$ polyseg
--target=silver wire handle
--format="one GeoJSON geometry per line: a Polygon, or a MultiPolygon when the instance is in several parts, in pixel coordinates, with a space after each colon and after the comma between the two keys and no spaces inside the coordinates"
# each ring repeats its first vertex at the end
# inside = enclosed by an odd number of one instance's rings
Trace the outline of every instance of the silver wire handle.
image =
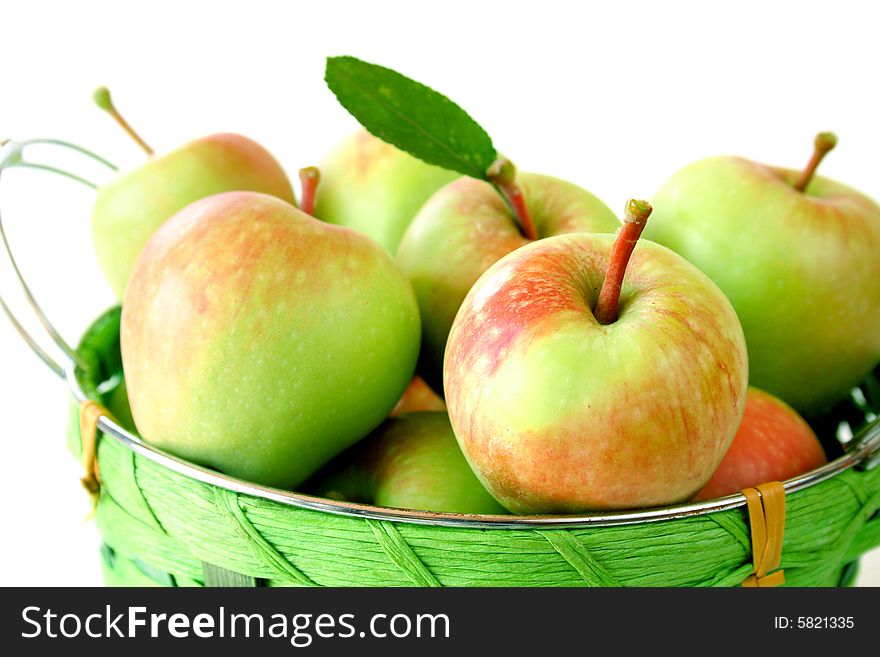
{"type": "MultiPolygon", "coordinates": [[[[103,415],[98,418],[98,427],[102,433],[139,455],[187,477],[213,486],[295,507],[339,515],[409,523],[482,529],[573,528],[592,526],[611,526],[660,521],[701,515],[746,506],[746,498],[740,493],[717,499],[655,508],[581,514],[574,516],[540,516],[468,515],[383,508],[369,505],[336,501],[254,484],[197,465],[156,448],[120,426],[111,418],[103,415]]],[[[81,403],[87,399],[78,376],[82,369],[81,358],[62,338],[33,296],[20,272],[8,242],[0,214],[0,238],[19,285],[31,309],[61,355],[59,361],[50,356],[23,327],[0,295],[0,306],[18,332],[39,358],[66,382],[74,398],[81,403]]],[[[845,454],[820,468],[783,482],[787,494],[815,485],[849,469],[868,470],[880,465],[880,416],[848,442],[845,454]]],[[[76,151],[115,172],[116,167],[101,157],[83,148],[60,140],[38,139],[19,142],[5,142],[0,151],[0,181],[5,170],[14,166],[39,169],[67,176],[94,188],[93,182],[53,167],[25,160],[22,153],[28,146],[36,144],[53,145],[76,151]]]]}
{"type": "MultiPolygon", "coordinates": [[[[56,329],[34,296],[22,275],[12,251],[4,226],[1,206],[0,209],[0,238],[7,258],[12,268],[14,277],[29,307],[60,353],[58,360],[49,354],[41,345],[24,327],[0,293],[0,307],[15,329],[36,355],[59,377],[65,378],[65,374],[73,366],[83,366],[82,360],[73,348],[67,343],[56,329]]],[[[93,188],[95,184],[84,178],[49,165],[27,160],[24,156],[27,148],[33,145],[47,145],[61,147],[83,155],[99,163],[112,171],[116,171],[117,167],[98,155],[75,144],[55,139],[32,139],[18,142],[10,140],[3,142],[0,152],[0,185],[4,171],[14,167],[37,169],[66,176],[93,188]]]]}

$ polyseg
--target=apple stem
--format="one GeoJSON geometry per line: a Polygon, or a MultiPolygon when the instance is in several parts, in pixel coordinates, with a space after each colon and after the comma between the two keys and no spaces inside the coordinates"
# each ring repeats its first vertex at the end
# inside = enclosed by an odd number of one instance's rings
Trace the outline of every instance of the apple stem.
{"type": "Polygon", "coordinates": [[[152,156],[154,153],[153,149],[146,143],[117,110],[113,104],[109,90],[105,87],[99,87],[93,94],[94,101],[97,106],[111,115],[114,119],[123,129],[145,152],[148,156],[152,156]]]}
{"type": "Polygon", "coordinates": [[[317,190],[320,180],[320,172],[317,167],[311,166],[300,169],[299,174],[301,185],[301,198],[300,209],[307,214],[313,215],[317,190]]]}
{"type": "Polygon", "coordinates": [[[827,153],[831,151],[837,144],[837,138],[835,134],[830,132],[818,133],[814,141],[814,151],[807,165],[800,175],[794,186],[796,190],[803,192],[811,181],[819,165],[827,153]]]}
{"type": "Polygon", "coordinates": [[[538,239],[537,232],[520,187],[516,181],[516,171],[514,165],[508,160],[502,157],[496,160],[486,172],[487,178],[504,200],[518,224],[523,236],[530,240],[538,239]]]}
{"type": "Polygon", "coordinates": [[[624,223],[618,233],[612,249],[608,267],[601,291],[594,312],[595,317],[599,323],[605,325],[613,323],[617,320],[620,295],[623,280],[630,257],[652,211],[652,207],[648,202],[632,199],[626,203],[624,223]]]}

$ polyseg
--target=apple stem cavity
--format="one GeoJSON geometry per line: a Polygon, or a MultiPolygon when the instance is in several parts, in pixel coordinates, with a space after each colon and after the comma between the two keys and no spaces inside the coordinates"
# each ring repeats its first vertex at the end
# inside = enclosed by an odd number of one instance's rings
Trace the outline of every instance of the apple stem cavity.
{"type": "Polygon", "coordinates": [[[605,325],[613,323],[617,320],[620,295],[624,277],[630,257],[652,211],[652,206],[646,201],[632,199],[626,203],[624,223],[618,233],[612,249],[608,267],[601,291],[594,312],[595,317],[600,324],[605,325]]]}
{"type": "Polygon", "coordinates": [[[99,87],[93,94],[93,100],[98,107],[111,115],[114,119],[123,129],[144,151],[148,156],[152,156],[154,153],[153,149],[146,143],[117,110],[113,104],[109,90],[105,87],[99,87]]]}
{"type": "Polygon", "coordinates": [[[819,165],[824,158],[837,144],[837,138],[835,134],[830,132],[822,132],[817,135],[814,141],[814,151],[807,165],[800,175],[794,186],[796,190],[804,192],[812,179],[819,165]]]}
{"type": "Polygon", "coordinates": [[[314,211],[317,188],[320,182],[320,171],[317,167],[311,166],[300,169],[299,173],[299,177],[301,185],[301,198],[300,209],[307,214],[313,215],[314,211]]]}
{"type": "Polygon", "coordinates": [[[518,224],[523,236],[530,240],[538,240],[538,235],[520,187],[516,181],[516,170],[512,162],[503,157],[496,160],[486,172],[487,178],[504,200],[518,224]]]}

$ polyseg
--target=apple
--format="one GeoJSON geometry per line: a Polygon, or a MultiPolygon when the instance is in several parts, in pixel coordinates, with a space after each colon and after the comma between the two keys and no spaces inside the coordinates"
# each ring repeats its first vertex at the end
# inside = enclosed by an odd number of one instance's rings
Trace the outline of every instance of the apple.
{"type": "Polygon", "coordinates": [[[833,180],[812,176],[820,159],[836,143],[832,135],[822,133],[817,139],[816,152],[804,172],[774,167],[735,157],[715,157],[695,162],[673,175],[654,196],[656,210],[645,236],[671,248],[701,269],[726,293],[740,317],[748,344],[751,382],[787,402],[802,413],[812,416],[824,411],[842,398],[880,362],[880,221],[880,206],[862,194],[833,180]]]}
{"type": "Polygon", "coordinates": [[[98,190],[92,214],[93,243],[99,264],[114,293],[121,299],[138,255],[157,228],[176,212],[195,200],[220,192],[242,190],[267,193],[294,204],[294,193],[288,178],[278,163],[267,150],[252,140],[237,134],[216,134],[194,140],[166,154],[157,156],[128,125],[115,109],[105,88],[101,88],[94,94],[98,105],[112,114],[145,150],[150,157],[144,164],[117,176],[98,190]]]}
{"type": "Polygon", "coordinates": [[[129,431],[136,431],[135,424],[131,412],[126,383],[124,377],[121,377],[116,385],[105,395],[106,407],[118,425],[129,431]]]}
{"type": "Polygon", "coordinates": [[[562,513],[658,506],[689,500],[709,481],[733,439],[745,408],[748,372],[746,348],[741,326],[729,301],[708,277],[668,248],[646,241],[634,248],[651,208],[646,202],[629,201],[625,224],[617,235],[578,233],[548,238],[519,248],[490,267],[469,292],[455,319],[446,349],[444,380],[449,416],[463,452],[482,483],[498,501],[514,513],[562,513]]]}
{"type": "Polygon", "coordinates": [[[353,228],[371,237],[390,253],[395,255],[402,235],[419,208],[434,191],[455,178],[457,174],[435,166],[429,165],[362,130],[354,133],[340,143],[329,153],[321,164],[322,182],[316,197],[315,216],[328,222],[353,228]]]}
{"type": "Polygon", "coordinates": [[[696,496],[695,500],[706,500],[733,494],[744,489],[773,481],[783,481],[815,469],[828,462],[819,440],[807,422],[793,409],[778,398],[754,387],[749,387],[743,419],[726,455],[708,483],[696,496]]]}
{"type": "Polygon", "coordinates": [[[419,347],[419,320],[414,291],[392,258],[370,239],[349,229],[317,221],[283,200],[255,192],[226,192],[194,202],[168,220],[154,234],[139,257],[124,299],[121,322],[122,360],[134,423],[144,440],[184,458],[257,483],[287,489],[301,483],[328,460],[364,436],[386,418],[412,377],[419,347]]]}
{"type": "Polygon", "coordinates": [[[416,375],[413,378],[400,399],[390,413],[392,417],[399,415],[421,411],[446,411],[446,406],[443,400],[420,376],[416,375]]]}
{"type": "Polygon", "coordinates": [[[469,514],[499,514],[507,512],[489,494],[475,476],[461,452],[445,412],[416,412],[389,419],[366,439],[338,457],[317,475],[310,488],[320,495],[338,500],[371,504],[386,507],[469,514]]]}
{"type": "Polygon", "coordinates": [[[522,173],[516,178],[521,188],[518,196],[524,202],[527,225],[522,222],[489,183],[466,177],[457,179],[434,194],[418,213],[405,234],[398,252],[398,261],[409,277],[416,292],[422,317],[423,343],[419,372],[436,391],[442,391],[443,357],[449,332],[462,301],[478,278],[495,262],[508,253],[536,239],[572,232],[613,232],[621,225],[613,212],[591,193],[571,183],[545,175],[522,173]]]}

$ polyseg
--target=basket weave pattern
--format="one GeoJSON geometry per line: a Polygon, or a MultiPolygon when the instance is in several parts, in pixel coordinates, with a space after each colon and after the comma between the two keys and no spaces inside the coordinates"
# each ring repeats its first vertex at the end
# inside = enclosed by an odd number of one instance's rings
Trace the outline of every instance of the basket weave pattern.
{"type": "MultiPolygon", "coordinates": [[[[743,508],[659,522],[563,529],[481,529],[405,523],[337,515],[234,492],[192,479],[139,455],[113,439],[103,439],[98,445],[101,488],[95,517],[105,545],[106,583],[129,585],[203,585],[205,563],[257,579],[274,586],[739,586],[754,570],[747,511],[743,508]]],[[[825,481],[788,495],[782,561],[787,586],[832,586],[848,582],[854,575],[853,563],[863,553],[880,544],[880,467],[865,471],[847,470],[825,481]]],[[[77,350],[88,366],[79,376],[87,395],[102,403],[97,385],[120,372],[119,357],[118,308],[96,321],[77,350]]],[[[81,444],[77,407],[73,405],[69,432],[70,448],[79,455],[81,444]]]]}
{"type": "MultiPolygon", "coordinates": [[[[482,530],[419,525],[340,516],[297,508],[213,487],[168,470],[110,440],[102,440],[99,449],[102,485],[96,520],[104,541],[115,553],[107,580],[132,585],[154,570],[170,575],[178,586],[202,584],[202,561],[264,580],[267,585],[340,586],[738,586],[752,571],[751,543],[745,511],[739,509],[683,519],[624,526],[575,529],[482,530]],[[150,568],[132,566],[134,559],[150,568]]],[[[867,472],[850,471],[789,496],[782,563],[789,586],[837,585],[847,564],[880,542],[880,468],[867,472]]]]}

